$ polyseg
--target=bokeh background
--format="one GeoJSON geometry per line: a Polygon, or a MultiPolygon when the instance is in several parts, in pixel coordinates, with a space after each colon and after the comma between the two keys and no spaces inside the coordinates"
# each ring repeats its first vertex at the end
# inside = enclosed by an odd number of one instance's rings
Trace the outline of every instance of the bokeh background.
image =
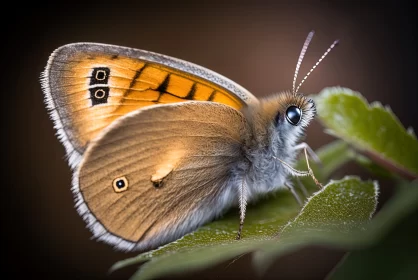
{"type": "MultiPolygon", "coordinates": [[[[12,19],[3,22],[2,59],[6,61],[2,68],[4,82],[2,113],[5,130],[1,133],[6,155],[6,168],[1,168],[6,179],[2,193],[2,232],[7,235],[3,240],[6,250],[1,249],[6,261],[2,261],[3,271],[10,272],[18,278],[39,276],[45,279],[124,279],[133,273],[134,268],[107,275],[107,270],[115,262],[137,254],[116,252],[109,245],[90,240],[91,235],[74,208],[71,190],[71,173],[65,160],[64,148],[55,137],[53,127],[43,103],[39,77],[51,52],[63,44],[86,41],[114,44],[154,51],[193,62],[213,70],[237,82],[259,97],[291,88],[295,65],[306,35],[313,29],[317,31],[300,71],[301,78],[335,39],[340,39],[340,43],[306,81],[300,92],[313,94],[328,86],[340,85],[359,91],[370,101],[379,101],[389,106],[405,126],[417,129],[417,106],[416,11],[409,2],[396,1],[141,1],[116,1],[111,4],[104,1],[77,3],[69,1],[44,4],[36,3],[36,9],[21,7],[2,11],[12,19]]],[[[342,257],[342,252],[312,251],[308,248],[294,256],[290,256],[267,275],[274,280],[277,276],[310,279],[319,279],[342,257]],[[300,268],[301,263],[310,263],[309,267],[300,268]]],[[[219,273],[228,278],[251,279],[254,274],[247,269],[249,258],[244,257],[228,270],[219,265],[193,277],[212,279],[219,273]]],[[[334,139],[324,133],[320,124],[314,121],[307,131],[307,141],[314,149],[334,139]]],[[[369,175],[354,165],[348,165],[344,172],[359,175],[367,179],[369,175]]],[[[382,203],[391,195],[390,184],[382,190],[382,203]]]]}

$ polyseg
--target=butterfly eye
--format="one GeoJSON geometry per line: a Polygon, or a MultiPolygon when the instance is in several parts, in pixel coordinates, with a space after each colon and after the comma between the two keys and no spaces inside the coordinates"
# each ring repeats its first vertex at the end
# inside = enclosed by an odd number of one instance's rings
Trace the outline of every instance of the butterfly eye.
{"type": "Polygon", "coordinates": [[[289,123],[295,126],[300,122],[302,113],[300,109],[298,107],[294,106],[290,106],[286,111],[286,118],[289,123]]]}
{"type": "Polygon", "coordinates": [[[122,192],[127,190],[128,186],[128,181],[124,175],[123,177],[121,177],[114,179],[113,184],[114,191],[118,193],[118,192],[122,192]]]}

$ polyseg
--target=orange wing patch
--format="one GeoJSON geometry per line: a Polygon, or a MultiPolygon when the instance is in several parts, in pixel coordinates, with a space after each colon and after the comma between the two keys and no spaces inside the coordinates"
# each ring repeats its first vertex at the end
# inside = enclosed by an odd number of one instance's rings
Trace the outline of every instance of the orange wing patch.
{"type": "Polygon", "coordinates": [[[82,153],[89,141],[96,137],[98,133],[116,119],[130,112],[146,106],[163,103],[183,102],[188,100],[211,101],[222,103],[240,109],[244,104],[237,96],[211,82],[193,75],[164,65],[124,56],[90,52],[91,53],[82,52],[74,54],[65,61],[53,61],[62,65],[50,75],[55,76],[55,80],[51,82],[54,91],[58,93],[58,98],[54,98],[55,106],[65,127],[69,131],[67,137],[82,153]]]}

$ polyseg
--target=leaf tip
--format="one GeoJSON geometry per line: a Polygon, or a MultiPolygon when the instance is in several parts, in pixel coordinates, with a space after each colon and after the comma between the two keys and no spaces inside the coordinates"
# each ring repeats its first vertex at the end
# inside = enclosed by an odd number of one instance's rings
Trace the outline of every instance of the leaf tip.
{"type": "Polygon", "coordinates": [[[108,270],[107,273],[108,277],[110,275],[117,270],[118,270],[123,267],[122,265],[121,267],[120,262],[118,262],[114,263],[108,270]]]}
{"type": "Polygon", "coordinates": [[[409,126],[407,129],[407,133],[416,139],[416,135],[414,131],[413,127],[409,126]]]}

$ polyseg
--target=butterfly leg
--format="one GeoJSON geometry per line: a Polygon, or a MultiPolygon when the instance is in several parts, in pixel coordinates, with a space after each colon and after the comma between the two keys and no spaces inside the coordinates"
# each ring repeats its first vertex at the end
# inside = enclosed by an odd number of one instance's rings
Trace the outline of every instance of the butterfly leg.
{"type": "Polygon", "coordinates": [[[288,170],[292,175],[298,177],[305,176],[309,176],[314,180],[315,184],[321,188],[322,188],[322,184],[318,181],[314,175],[313,171],[310,167],[308,157],[307,151],[308,150],[304,149],[305,156],[307,165],[308,171],[301,171],[294,168],[290,165],[282,160],[274,156],[272,157],[275,159],[281,162],[288,170]]]}
{"type": "Polygon", "coordinates": [[[247,187],[245,181],[245,180],[243,177],[239,190],[239,198],[240,218],[240,223],[238,231],[236,238],[237,240],[241,239],[242,230],[244,223],[246,209],[247,201],[247,187]]]}
{"type": "Polygon", "coordinates": [[[306,150],[311,158],[314,162],[321,165],[322,164],[320,159],[317,155],[307,143],[303,142],[294,147],[295,150],[306,150]]]}
{"type": "Polygon", "coordinates": [[[287,187],[292,194],[293,195],[300,206],[304,206],[303,205],[302,201],[300,197],[295,190],[292,184],[288,182],[283,186],[287,187]]]}
{"type": "MultiPolygon", "coordinates": [[[[311,176],[315,183],[315,184],[321,188],[323,187],[321,183],[318,181],[314,175],[313,171],[310,166],[308,156],[307,148],[306,148],[307,147],[309,147],[307,144],[306,146],[304,149],[304,151],[307,167],[309,171],[310,176],[311,176]]],[[[311,150],[313,154],[317,157],[315,153],[311,150]]],[[[319,161],[319,158],[318,159],[319,161]]]]}
{"type": "Polygon", "coordinates": [[[307,196],[308,198],[309,194],[307,190],[301,181],[299,177],[295,177],[296,180],[299,187],[303,193],[306,198],[307,196]]]}
{"type": "Polygon", "coordinates": [[[308,156],[309,155],[311,159],[315,162],[320,165],[322,165],[321,161],[320,159],[308,144],[304,142],[302,142],[294,147],[295,150],[303,150],[305,155],[307,165],[308,169],[311,174],[311,176],[313,179],[316,185],[317,185],[322,188],[322,184],[320,184],[318,180],[315,177],[309,163],[308,156]]]}

